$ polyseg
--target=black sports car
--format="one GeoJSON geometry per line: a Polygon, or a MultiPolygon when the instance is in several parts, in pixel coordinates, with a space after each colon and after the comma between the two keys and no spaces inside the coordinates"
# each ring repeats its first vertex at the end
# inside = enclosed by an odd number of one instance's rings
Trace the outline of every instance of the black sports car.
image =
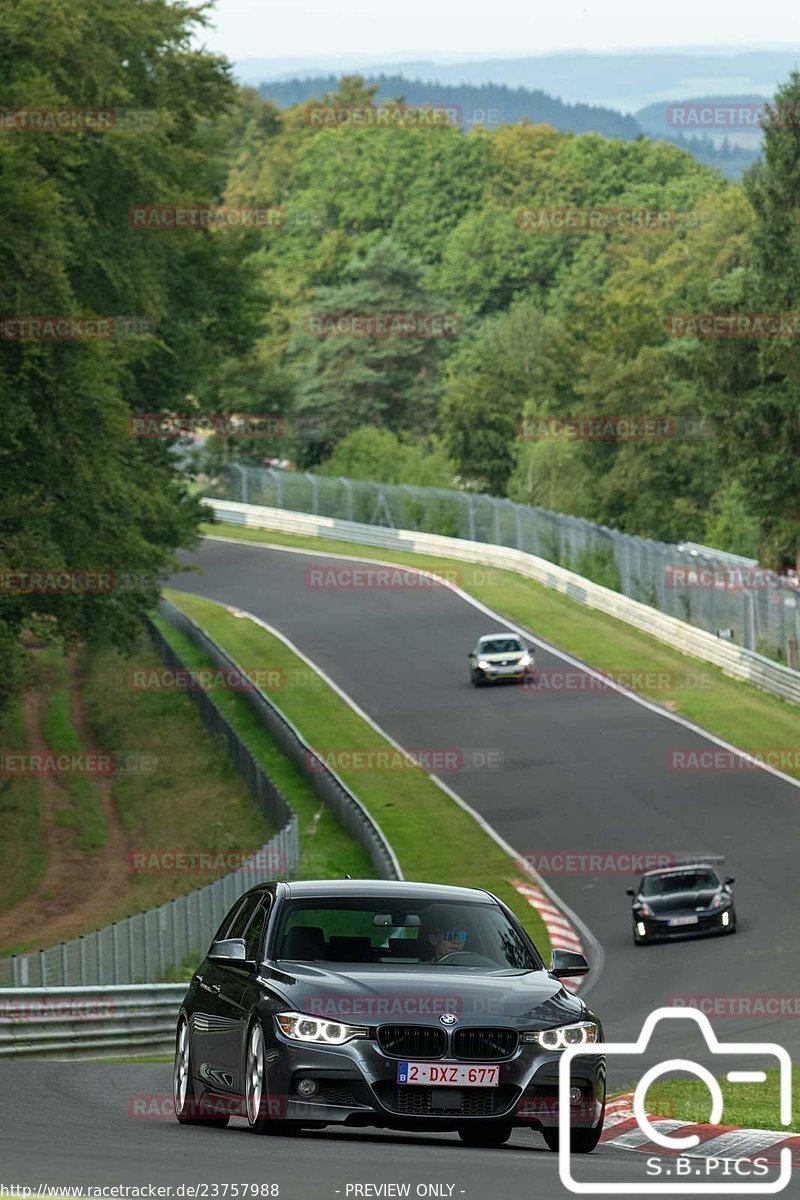
{"type": "Polygon", "coordinates": [[[728,876],[723,882],[712,865],[697,863],[646,872],[641,878],[638,888],[625,889],[632,898],[633,938],[636,945],[654,941],[715,933],[732,935],[736,930],[736,916],[731,889],[734,879],[728,876]]]}
{"type": "MultiPolygon", "coordinates": [[[[559,981],[564,977],[587,974],[588,966],[583,955],[555,950],[550,971],[513,913],[492,894],[475,889],[403,882],[330,881],[263,884],[242,895],[223,922],[205,959],[193,977],[178,1017],[174,1079],[175,1110],[179,1122],[225,1125],[231,1116],[244,1116],[253,1132],[289,1134],[334,1123],[411,1130],[457,1131],[467,1145],[493,1146],[505,1143],[515,1125],[540,1130],[551,1150],[558,1150],[558,1065],[563,1048],[603,1040],[599,1019],[559,981]]],[[[602,1129],[605,1099],[605,1061],[600,1055],[574,1061],[570,1097],[571,1146],[580,1153],[594,1150],[602,1129]]]]}

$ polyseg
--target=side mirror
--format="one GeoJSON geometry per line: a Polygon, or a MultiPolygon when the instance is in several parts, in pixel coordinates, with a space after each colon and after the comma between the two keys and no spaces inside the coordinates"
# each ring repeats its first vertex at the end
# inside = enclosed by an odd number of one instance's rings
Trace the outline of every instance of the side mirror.
{"type": "Polygon", "coordinates": [[[208,957],[214,961],[245,964],[246,960],[245,939],[238,938],[215,941],[209,950],[208,957]]]}
{"type": "Polygon", "coordinates": [[[724,881],[725,886],[731,885],[735,882],[735,878],[733,877],[727,877],[724,881]]]}
{"type": "Polygon", "coordinates": [[[636,892],[634,888],[630,887],[625,889],[627,895],[632,897],[636,897],[636,892]]]}
{"type": "Polygon", "coordinates": [[[583,954],[570,951],[554,950],[552,954],[550,974],[557,978],[561,978],[588,974],[590,969],[587,960],[583,954]]]}

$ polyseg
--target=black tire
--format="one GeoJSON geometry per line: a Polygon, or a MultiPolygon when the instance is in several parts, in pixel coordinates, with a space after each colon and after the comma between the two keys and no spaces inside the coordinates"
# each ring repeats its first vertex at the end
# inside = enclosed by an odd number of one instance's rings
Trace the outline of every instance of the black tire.
{"type": "Polygon", "coordinates": [[[459,1139],[467,1146],[489,1148],[501,1146],[509,1140],[513,1127],[509,1124],[500,1124],[492,1123],[479,1123],[462,1126],[458,1130],[459,1139]]]}
{"type": "Polygon", "coordinates": [[[213,1109],[207,1110],[197,1102],[191,1067],[191,1049],[188,1022],[183,1014],[179,1020],[176,1033],[176,1046],[173,1073],[173,1099],[176,1118],[179,1123],[186,1125],[201,1125],[214,1128],[225,1128],[229,1122],[229,1116],[212,1116],[213,1109]]]}
{"type": "Polygon", "coordinates": [[[473,668],[470,674],[470,679],[473,686],[480,687],[484,685],[485,681],[484,677],[481,672],[473,668]]]}
{"type": "MultiPolygon", "coordinates": [[[[596,1126],[589,1128],[572,1128],[570,1136],[570,1150],[574,1153],[591,1153],[598,1145],[603,1129],[605,1106],[604,1098],[601,1116],[596,1126]]],[[[557,1153],[559,1149],[559,1129],[555,1127],[548,1127],[541,1130],[546,1144],[549,1150],[557,1153]]]]}
{"type": "Polygon", "coordinates": [[[254,1133],[260,1135],[295,1136],[299,1133],[301,1127],[299,1123],[289,1121],[275,1116],[273,1100],[265,1090],[264,1049],[263,1030],[259,1021],[253,1021],[249,1028],[245,1046],[245,1055],[243,1076],[244,1082],[244,1110],[250,1130],[254,1133]]]}

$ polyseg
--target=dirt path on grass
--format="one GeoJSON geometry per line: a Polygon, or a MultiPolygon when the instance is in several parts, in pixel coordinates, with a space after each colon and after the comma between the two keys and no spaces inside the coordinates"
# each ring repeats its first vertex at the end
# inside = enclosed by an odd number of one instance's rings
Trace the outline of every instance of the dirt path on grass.
{"type": "MultiPolygon", "coordinates": [[[[106,838],[104,846],[90,855],[77,848],[75,832],[57,822],[58,811],[71,807],[69,794],[55,775],[43,775],[38,778],[42,796],[43,832],[47,847],[47,863],[44,874],[34,891],[13,907],[0,914],[0,949],[35,942],[36,948],[50,946],[94,927],[105,920],[104,916],[126,889],[128,881],[127,842],[113,802],[111,777],[97,776],[105,820],[106,838]]],[[[46,687],[35,687],[24,694],[21,704],[29,752],[45,752],[48,748],[43,735],[43,721],[48,695],[46,687]]],[[[71,717],[85,750],[107,749],[93,745],[82,709],[77,659],[75,653],[68,661],[71,717]]]]}

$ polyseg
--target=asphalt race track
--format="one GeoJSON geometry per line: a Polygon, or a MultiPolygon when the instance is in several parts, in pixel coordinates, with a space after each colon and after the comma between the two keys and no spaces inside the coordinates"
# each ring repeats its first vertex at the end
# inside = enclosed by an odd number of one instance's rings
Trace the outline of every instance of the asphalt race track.
{"type": "MultiPolygon", "coordinates": [[[[548,882],[586,924],[605,951],[604,968],[583,994],[604,1020],[608,1040],[633,1040],[649,1012],[679,996],[793,996],[797,991],[798,896],[797,847],[800,842],[800,789],[768,772],[676,772],[669,767],[669,751],[711,748],[703,736],[614,690],[545,693],[514,687],[474,689],[468,683],[467,654],[477,636],[501,625],[447,589],[341,590],[306,587],[308,567],[342,566],[342,560],[208,539],[187,560],[201,565],[204,575],[180,574],[171,585],[253,612],[288,636],[391,736],[405,747],[501,751],[502,770],[458,770],[441,777],[520,853],[714,852],[725,855],[724,873],[736,876],[737,935],[637,949],[631,943],[627,875],[548,874],[548,882]]],[[[281,1198],[356,1196],[346,1185],[410,1183],[412,1197],[418,1184],[445,1185],[427,1195],[537,1197],[568,1195],[558,1178],[558,1159],[536,1134],[519,1130],[501,1150],[469,1150],[453,1135],[418,1136],[372,1131],[307,1131],[298,1139],[254,1138],[238,1120],[227,1130],[179,1127],[173,1118],[138,1118],[131,1109],[134,1096],[169,1094],[171,1073],[165,1065],[1,1063],[0,1183],[54,1184],[247,1182],[278,1183],[281,1198]]],[[[800,1022],[796,1019],[717,1019],[713,1026],[722,1041],[777,1041],[800,1059],[800,1022]]],[[[601,1146],[586,1162],[581,1177],[609,1183],[644,1181],[643,1155],[601,1146]]],[[[696,1053],[697,1039],[676,1034],[669,1043],[669,1055],[696,1053]]],[[[539,649],[536,671],[564,669],[564,660],[539,649]]],[[[526,625],[535,636],[535,611],[526,625]]]]}
{"type": "MultiPolygon", "coordinates": [[[[417,1184],[453,1186],[438,1195],[459,1200],[484,1200],[502,1193],[512,1198],[567,1196],[558,1179],[558,1156],[547,1150],[541,1137],[525,1130],[516,1131],[505,1148],[479,1151],[462,1146],[456,1135],[416,1135],[369,1130],[304,1132],[299,1138],[255,1137],[238,1118],[226,1130],[179,1126],[172,1115],[148,1118],[135,1116],[137,1101],[155,1099],[165,1114],[171,1105],[171,1068],[164,1065],[41,1063],[19,1065],[4,1063],[0,1065],[3,1113],[0,1135],[0,1183],[55,1186],[135,1184],[180,1185],[208,1183],[277,1183],[281,1200],[345,1200],[347,1184],[411,1183],[413,1198],[417,1184]]],[[[644,1178],[643,1156],[601,1146],[591,1157],[591,1178],[611,1181],[636,1181],[644,1178]]]]}

